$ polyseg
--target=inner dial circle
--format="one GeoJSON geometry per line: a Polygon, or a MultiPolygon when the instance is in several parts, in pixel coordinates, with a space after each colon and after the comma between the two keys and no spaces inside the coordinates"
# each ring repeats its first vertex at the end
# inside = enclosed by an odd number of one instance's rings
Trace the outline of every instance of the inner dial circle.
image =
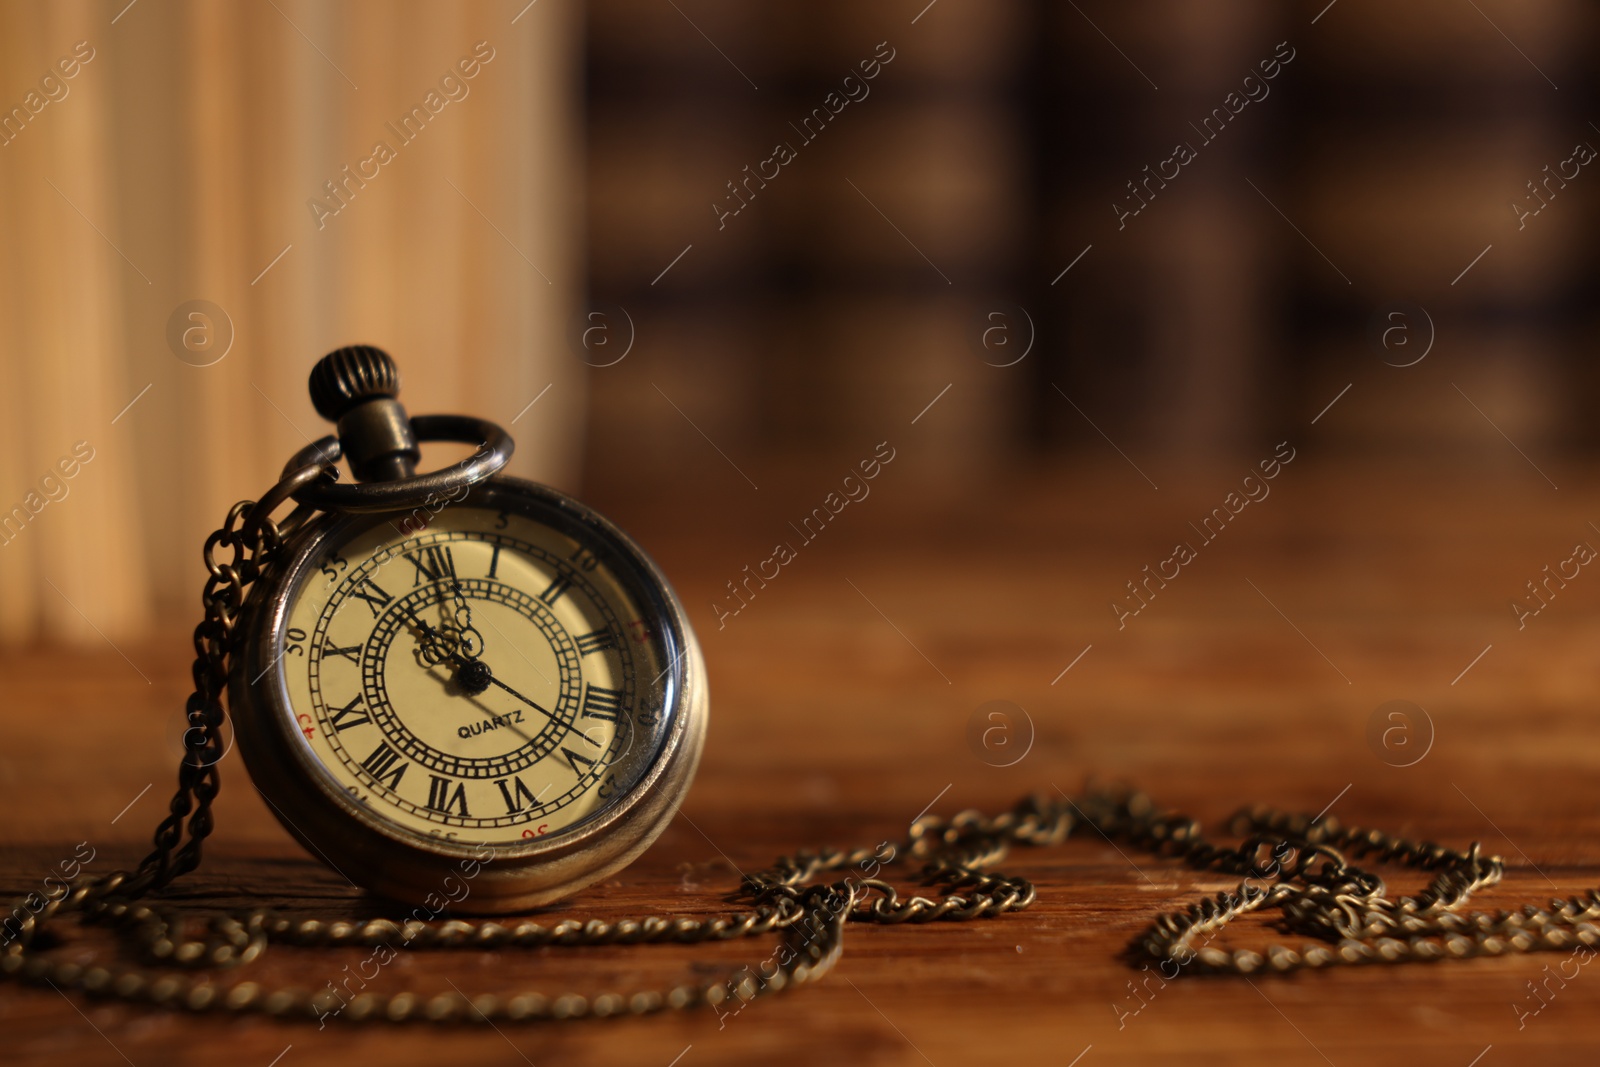
{"type": "Polygon", "coordinates": [[[522,771],[552,753],[573,726],[579,704],[581,677],[578,651],[571,637],[537,596],[487,578],[432,582],[393,602],[376,623],[362,653],[363,688],[374,718],[399,751],[424,766],[456,778],[496,778],[522,771]],[[429,646],[452,636],[457,619],[456,590],[470,610],[472,629],[484,636],[479,646],[451,658],[428,657],[429,646]],[[492,684],[474,695],[461,677],[470,662],[487,665],[494,658],[489,673],[544,709],[539,710],[492,684]]]}

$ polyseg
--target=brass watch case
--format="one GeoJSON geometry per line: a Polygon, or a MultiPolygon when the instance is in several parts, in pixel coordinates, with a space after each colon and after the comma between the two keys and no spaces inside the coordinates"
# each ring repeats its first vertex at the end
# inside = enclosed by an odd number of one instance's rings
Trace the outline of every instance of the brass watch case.
{"type": "MultiPolygon", "coordinates": [[[[704,744],[709,705],[704,658],[682,607],[662,573],[634,541],[603,516],[553,489],[520,479],[496,476],[474,487],[457,506],[516,512],[567,533],[603,559],[654,625],[668,667],[656,681],[640,685],[636,701],[658,693],[663,728],[649,739],[657,748],[639,779],[579,824],[547,837],[516,844],[470,844],[420,834],[382,819],[349,796],[312,753],[300,733],[281,658],[290,606],[329,545],[338,546],[384,516],[324,513],[295,533],[249,596],[239,632],[230,683],[230,704],[238,747],[253,782],[286,830],[313,854],[351,880],[376,893],[433,910],[492,915],[520,911],[561,900],[627,866],[666,828],[691,783],[704,744]]],[[[644,743],[638,723],[630,723],[632,744],[644,743]]]]}

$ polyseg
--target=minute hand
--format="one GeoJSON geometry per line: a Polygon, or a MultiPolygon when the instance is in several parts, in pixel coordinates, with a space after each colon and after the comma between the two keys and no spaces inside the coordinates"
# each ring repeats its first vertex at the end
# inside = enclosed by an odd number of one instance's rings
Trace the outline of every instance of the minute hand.
{"type": "MultiPolygon", "coordinates": [[[[500,688],[545,716],[553,723],[558,721],[553,713],[508,685],[495,676],[487,663],[480,659],[464,657],[460,652],[446,648],[439,648],[443,653],[443,658],[454,663],[459,673],[475,669],[482,672],[480,676],[483,680],[500,688]]],[[[425,635],[425,645],[439,647],[441,643],[441,636],[438,631],[416,617],[413,613],[409,613],[412,619],[425,635]]]]}
{"type": "Polygon", "coordinates": [[[536,702],[525,696],[502,681],[495,677],[491,673],[488,679],[490,683],[502,689],[545,716],[553,722],[557,722],[556,716],[536,702]]]}

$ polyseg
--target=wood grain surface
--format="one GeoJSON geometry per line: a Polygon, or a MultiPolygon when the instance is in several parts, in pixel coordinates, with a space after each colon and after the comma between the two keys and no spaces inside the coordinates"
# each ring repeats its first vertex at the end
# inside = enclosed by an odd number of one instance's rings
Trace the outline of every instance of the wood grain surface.
{"type": "MultiPolygon", "coordinates": [[[[1600,577],[1583,568],[1520,627],[1510,602],[1585,542],[1600,546],[1599,472],[1545,467],[1559,491],[1514,456],[1503,465],[1323,464],[1304,454],[1120,630],[1109,604],[1235,487],[1246,470],[1161,472],[1157,491],[1127,465],[1023,471],[975,492],[955,492],[909,451],[720,630],[711,602],[833,486],[824,465],[762,473],[759,493],[709,464],[672,500],[615,486],[590,498],[643,541],[673,579],[703,638],[713,685],[713,719],[703,767],[681,816],[639,863],[552,914],[716,913],[740,871],[804,846],[868,844],[901,835],[921,810],[999,809],[1027,791],[1080,790],[1087,779],[1131,782],[1213,828],[1239,805],[1263,801],[1462,846],[1476,839],[1508,861],[1504,884],[1474,904],[1502,907],[1587,891],[1600,882],[1595,694],[1600,693],[1600,577]],[[1014,766],[993,768],[967,740],[973,712],[994,699],[1016,703],[1014,766]],[[1369,720],[1391,699],[1426,709],[1386,746],[1369,740],[1369,720]]],[[[1035,879],[1040,898],[1031,910],[993,920],[915,928],[850,927],[844,960],[824,982],[719,1016],[709,1010],[637,1020],[521,1027],[383,1028],[185,1016],[0,984],[0,1060],[8,1064],[386,1064],[702,1064],[1221,1063],[1475,1065],[1594,1063],[1600,979],[1588,973],[1529,992],[1565,955],[1142,986],[1120,952],[1157,915],[1227,884],[1090,838],[1012,856],[1003,869],[1035,879]]],[[[41,650],[0,660],[0,802],[6,815],[0,889],[24,892],[86,840],[97,852],[91,871],[137,861],[171,788],[187,669],[185,633],[175,625],[138,643],[80,653],[41,650]]],[[[382,988],[603,991],[669,983],[763,960],[766,942],[714,946],[403,955],[381,977],[382,988]]],[[[229,755],[216,832],[201,869],[171,891],[176,904],[277,907],[313,915],[381,911],[283,834],[229,755]]],[[[258,968],[260,979],[321,987],[359,956],[274,948],[258,968]]],[[[1224,940],[1260,945],[1275,933],[1257,921],[1224,940]]],[[[1395,872],[1390,887],[1414,892],[1421,879],[1395,872]]]]}

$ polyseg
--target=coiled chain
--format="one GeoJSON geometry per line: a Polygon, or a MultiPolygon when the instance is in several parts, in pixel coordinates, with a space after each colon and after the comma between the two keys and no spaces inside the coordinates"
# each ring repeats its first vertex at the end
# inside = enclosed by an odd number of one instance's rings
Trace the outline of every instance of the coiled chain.
{"type": "Polygon", "coordinates": [[[204,620],[195,628],[194,692],[186,703],[185,751],[169,813],[154,833],[154,848],[135,871],[81,877],[16,901],[5,923],[0,975],[88,994],[198,1012],[217,1011],[317,1020],[483,1022],[605,1017],[744,1002],[825,976],[842,954],[846,922],[901,924],[969,920],[1026,909],[1037,897],[1031,881],[993,872],[1013,846],[1057,846],[1081,828],[1194,869],[1243,876],[1239,887],[1161,917],[1129,946],[1129,957],[1174,965],[1176,974],[1282,972],[1344,964],[1413,962],[1600,945],[1600,890],[1538,908],[1467,914],[1455,911],[1474,891],[1500,881],[1504,863],[1473,846],[1465,853],[1341,825],[1338,821],[1258,808],[1236,814],[1227,829],[1243,843],[1231,849],[1208,842],[1195,819],[1158,811],[1145,795],[1127,790],[1097,791],[1077,799],[1034,795],[995,817],[968,810],[949,819],[921,817],[905,840],[867,848],[797,853],[745,878],[731,898],[745,909],[710,918],[653,916],[606,921],[330,921],[284,918],[268,908],[221,916],[178,913],[143,900],[198,866],[220,780],[222,697],[245,593],[312,510],[302,505],[279,526],[269,515],[299,487],[325,474],[327,466],[310,465],[287,477],[260,501],[236,504],[205,544],[204,620]],[[226,982],[197,970],[233,969],[257,960],[271,943],[387,952],[712,942],[776,933],[780,944],[763,962],[720,978],[627,994],[376,993],[265,987],[251,980],[226,982]],[[59,956],[51,923],[72,914],[117,933],[132,961],[84,964],[59,956]],[[1228,949],[1207,944],[1233,919],[1262,907],[1278,908],[1286,928],[1313,940],[1300,948],[1228,949]],[[1387,898],[1383,880],[1350,862],[1365,859],[1436,873],[1428,887],[1414,897],[1387,898]],[[938,894],[905,896],[878,875],[885,865],[920,861],[923,882],[938,894]],[[832,883],[809,883],[848,870],[832,883]]]}

